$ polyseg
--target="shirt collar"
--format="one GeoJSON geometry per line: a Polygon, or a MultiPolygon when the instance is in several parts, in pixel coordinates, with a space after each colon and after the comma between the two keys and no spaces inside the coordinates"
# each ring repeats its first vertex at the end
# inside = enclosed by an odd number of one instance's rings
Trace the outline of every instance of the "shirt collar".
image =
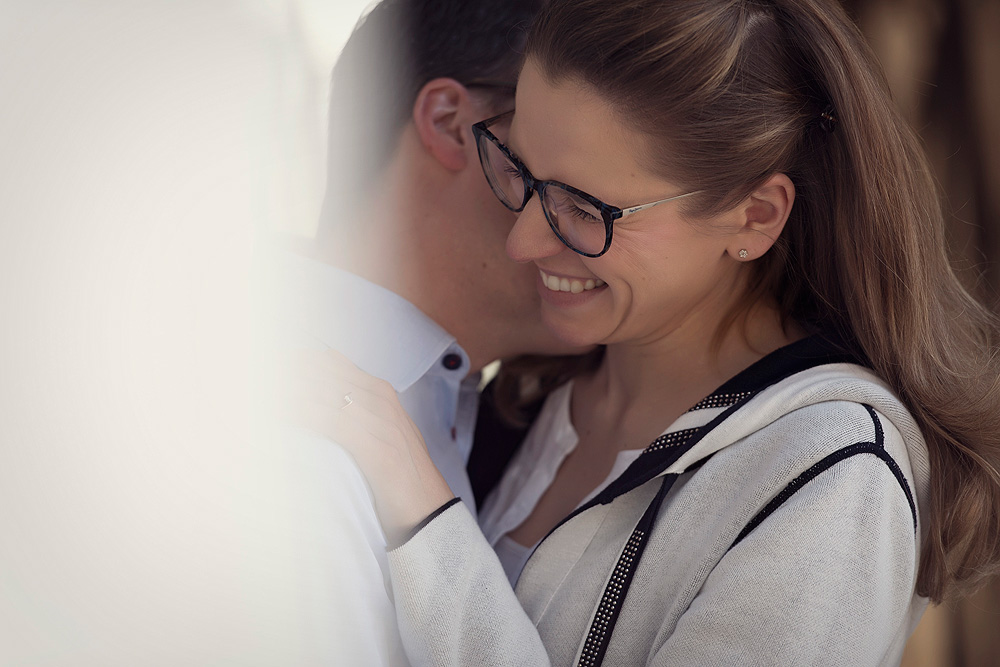
{"type": "Polygon", "coordinates": [[[355,275],[319,261],[287,252],[282,264],[287,290],[289,311],[311,337],[321,344],[337,350],[366,372],[389,382],[399,392],[404,392],[445,356],[456,353],[461,359],[461,378],[469,371],[469,358],[453,337],[413,304],[391,291],[355,275]]]}

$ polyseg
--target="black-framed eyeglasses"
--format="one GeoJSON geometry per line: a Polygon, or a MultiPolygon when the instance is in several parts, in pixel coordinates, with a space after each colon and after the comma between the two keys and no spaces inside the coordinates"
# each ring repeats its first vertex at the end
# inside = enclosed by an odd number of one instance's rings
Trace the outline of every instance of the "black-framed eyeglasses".
{"type": "Polygon", "coordinates": [[[534,192],[538,193],[543,210],[550,227],[561,242],[574,251],[586,257],[598,257],[607,252],[611,245],[614,222],[651,207],[698,193],[691,192],[644,204],[622,208],[612,206],[572,186],[556,181],[538,181],[523,164],[488,128],[500,119],[510,115],[514,111],[508,111],[473,125],[480,161],[486,178],[494,193],[507,208],[514,212],[521,212],[534,192]]]}

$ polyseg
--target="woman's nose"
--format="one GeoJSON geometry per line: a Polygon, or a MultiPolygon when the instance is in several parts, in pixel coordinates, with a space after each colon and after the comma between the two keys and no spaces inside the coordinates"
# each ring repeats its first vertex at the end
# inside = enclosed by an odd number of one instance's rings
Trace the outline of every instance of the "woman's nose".
{"type": "Polygon", "coordinates": [[[540,203],[540,199],[536,192],[522,210],[508,236],[506,247],[507,255],[516,262],[527,262],[555,255],[566,249],[550,227],[540,203]]]}

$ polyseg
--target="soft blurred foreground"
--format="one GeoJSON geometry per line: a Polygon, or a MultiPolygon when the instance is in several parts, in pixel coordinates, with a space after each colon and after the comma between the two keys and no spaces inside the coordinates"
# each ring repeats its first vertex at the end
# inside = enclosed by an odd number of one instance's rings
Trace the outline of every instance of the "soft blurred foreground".
{"type": "MultiPolygon", "coordinates": [[[[337,654],[335,629],[346,607],[324,594],[348,545],[331,545],[314,514],[328,504],[329,461],[266,441],[252,430],[255,406],[251,392],[254,308],[251,278],[262,229],[312,226],[318,212],[323,183],[325,80],[335,55],[332,35],[346,37],[361,10],[359,1],[307,15],[304,2],[257,2],[0,0],[0,395],[0,665],[224,665],[331,664],[350,657],[337,654]],[[332,46],[315,50],[321,23],[332,46]],[[333,554],[325,563],[308,558],[315,553],[333,554]]],[[[334,590],[350,590],[349,578],[334,590]]]]}

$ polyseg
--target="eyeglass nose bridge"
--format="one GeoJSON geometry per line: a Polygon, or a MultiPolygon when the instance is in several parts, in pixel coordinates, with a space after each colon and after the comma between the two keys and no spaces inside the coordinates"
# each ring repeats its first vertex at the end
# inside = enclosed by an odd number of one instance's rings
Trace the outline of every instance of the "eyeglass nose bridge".
{"type": "Polygon", "coordinates": [[[525,192],[521,206],[514,212],[518,213],[522,213],[531,199],[532,195],[537,194],[539,203],[546,221],[559,238],[562,239],[555,224],[551,218],[544,201],[544,193],[547,183],[543,181],[539,181],[531,175],[524,166],[520,167],[522,181],[525,187],[525,192]]]}
{"type": "MultiPolygon", "coordinates": [[[[542,201],[542,194],[538,189],[539,182],[523,165],[519,165],[520,176],[524,187],[524,194],[520,206],[513,211],[520,214],[525,209],[533,194],[538,194],[540,204],[544,212],[545,207],[542,201]]],[[[540,185],[544,190],[544,182],[540,185]]],[[[548,221],[547,212],[545,216],[548,221]]]]}

